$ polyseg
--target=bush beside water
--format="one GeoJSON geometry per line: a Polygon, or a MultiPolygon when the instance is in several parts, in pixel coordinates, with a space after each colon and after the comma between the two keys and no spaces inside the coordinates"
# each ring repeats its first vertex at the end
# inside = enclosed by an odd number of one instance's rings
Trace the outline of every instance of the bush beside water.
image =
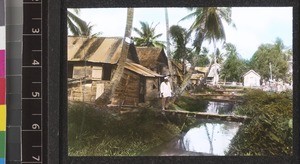
{"type": "Polygon", "coordinates": [[[292,155],[293,136],[291,123],[293,110],[292,109],[292,92],[276,93],[265,92],[258,90],[251,90],[247,91],[243,98],[244,99],[244,103],[236,109],[236,114],[241,115],[245,115],[250,117],[253,119],[249,122],[244,124],[233,139],[228,152],[225,154],[230,155],[260,155],[264,156],[277,155],[292,155]]]}
{"type": "Polygon", "coordinates": [[[177,116],[170,116],[166,117],[152,109],[141,109],[137,112],[133,112],[122,114],[120,114],[116,111],[105,109],[100,110],[95,107],[94,106],[82,103],[76,103],[72,104],[69,104],[68,115],[68,146],[69,156],[134,156],[170,140],[179,134],[181,129],[189,124],[184,123],[188,121],[185,118],[177,116]]]}
{"type": "Polygon", "coordinates": [[[179,97],[175,103],[177,106],[181,108],[181,110],[185,110],[193,112],[205,112],[206,109],[208,105],[208,101],[203,101],[203,98],[202,100],[197,98],[194,98],[190,96],[181,96],[180,99],[179,97]]]}

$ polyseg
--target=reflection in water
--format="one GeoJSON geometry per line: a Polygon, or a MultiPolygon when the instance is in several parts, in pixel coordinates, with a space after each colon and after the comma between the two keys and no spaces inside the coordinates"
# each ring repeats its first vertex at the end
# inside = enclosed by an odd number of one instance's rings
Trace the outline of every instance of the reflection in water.
{"type": "MultiPolygon", "coordinates": [[[[180,145],[180,149],[187,151],[196,152],[207,153],[215,155],[224,155],[232,139],[237,132],[241,123],[222,121],[203,120],[197,127],[192,128],[178,141],[178,145],[180,145]]],[[[217,114],[231,114],[234,107],[234,103],[222,102],[217,102],[209,101],[206,109],[206,113],[217,114]]]]}
{"type": "Polygon", "coordinates": [[[233,103],[223,102],[217,102],[209,101],[206,111],[206,113],[217,114],[230,114],[232,112],[234,105],[233,103]]]}
{"type": "Polygon", "coordinates": [[[218,121],[220,122],[205,123],[201,123],[198,127],[195,127],[191,129],[178,141],[181,146],[181,149],[188,151],[206,153],[217,155],[224,155],[224,151],[226,151],[231,141],[231,140],[235,135],[236,134],[241,123],[231,122],[222,122],[218,121]]]}
{"type": "MultiPolygon", "coordinates": [[[[220,121],[203,119],[199,121],[196,127],[191,128],[187,133],[182,136],[171,141],[163,144],[143,154],[144,155],[174,156],[172,155],[178,156],[189,155],[187,156],[198,155],[225,155],[225,151],[227,150],[232,139],[236,134],[238,130],[241,123],[232,122],[224,121],[220,121]]],[[[224,102],[215,102],[209,101],[202,104],[206,103],[206,112],[214,114],[231,114],[234,107],[234,103],[224,102]]]]}

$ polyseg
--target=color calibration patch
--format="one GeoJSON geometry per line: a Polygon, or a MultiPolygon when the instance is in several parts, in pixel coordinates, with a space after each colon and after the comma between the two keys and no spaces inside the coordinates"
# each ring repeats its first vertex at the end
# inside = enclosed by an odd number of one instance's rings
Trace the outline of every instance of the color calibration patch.
{"type": "Polygon", "coordinates": [[[5,63],[6,59],[5,42],[6,44],[5,35],[6,37],[5,28],[5,5],[4,0],[0,0],[0,164],[4,164],[5,163],[6,151],[6,100],[5,102],[6,96],[6,61],[5,63]]]}

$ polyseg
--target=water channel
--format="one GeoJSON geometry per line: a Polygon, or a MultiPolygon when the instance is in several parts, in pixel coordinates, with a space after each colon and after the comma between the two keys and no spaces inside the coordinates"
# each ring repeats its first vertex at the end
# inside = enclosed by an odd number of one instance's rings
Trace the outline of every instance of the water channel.
{"type": "MultiPolygon", "coordinates": [[[[190,128],[186,133],[181,134],[181,136],[177,137],[172,140],[157,147],[141,155],[158,156],[197,156],[206,155],[221,156],[225,155],[226,150],[227,151],[232,139],[236,134],[239,128],[243,124],[236,122],[222,121],[216,120],[198,119],[195,125],[190,128]]],[[[207,113],[226,114],[231,114],[235,106],[233,103],[227,102],[219,102],[207,101],[206,104],[207,104],[206,111],[207,113]]]]}

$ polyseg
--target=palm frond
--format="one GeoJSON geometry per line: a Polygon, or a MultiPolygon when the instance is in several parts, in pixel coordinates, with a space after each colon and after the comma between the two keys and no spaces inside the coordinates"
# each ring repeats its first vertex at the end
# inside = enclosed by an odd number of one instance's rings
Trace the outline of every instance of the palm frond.
{"type": "Polygon", "coordinates": [[[71,32],[74,36],[79,36],[80,34],[80,30],[79,29],[72,21],[68,16],[67,18],[67,25],[71,32]]]}
{"type": "Polygon", "coordinates": [[[153,27],[153,22],[150,26],[147,22],[140,21],[140,25],[141,25],[140,29],[135,27],[135,28],[132,29],[140,36],[134,38],[134,43],[135,41],[136,46],[143,46],[152,47],[157,46],[161,47],[162,45],[156,43],[160,43],[156,39],[163,35],[161,34],[163,33],[159,34],[155,34],[155,29],[159,23],[157,24],[153,27]]]}

